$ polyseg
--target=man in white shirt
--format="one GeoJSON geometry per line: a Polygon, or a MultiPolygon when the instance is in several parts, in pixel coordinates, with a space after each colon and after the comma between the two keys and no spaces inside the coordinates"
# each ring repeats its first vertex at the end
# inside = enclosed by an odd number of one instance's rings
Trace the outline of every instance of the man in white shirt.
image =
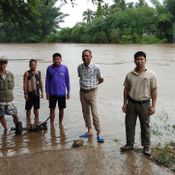
{"type": "Polygon", "coordinates": [[[78,73],[80,85],[80,100],[81,102],[83,115],[87,129],[88,129],[87,133],[84,134],[80,136],[81,138],[86,137],[91,137],[93,136],[93,132],[91,124],[91,113],[93,118],[93,123],[97,132],[97,141],[100,142],[104,142],[104,139],[102,135],[101,134],[101,130],[98,112],[97,109],[97,91],[98,85],[102,83],[104,81],[103,76],[100,69],[99,65],[92,63],[91,64],[92,55],[91,51],[87,49],[82,52],[82,58],[83,62],[82,64],[78,66],[78,73]]]}

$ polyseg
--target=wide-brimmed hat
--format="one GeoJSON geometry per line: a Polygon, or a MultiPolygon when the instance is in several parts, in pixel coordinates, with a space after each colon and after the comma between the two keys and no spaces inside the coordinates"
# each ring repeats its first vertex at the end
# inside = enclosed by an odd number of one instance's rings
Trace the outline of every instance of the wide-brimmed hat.
{"type": "Polygon", "coordinates": [[[5,56],[0,56],[0,63],[2,63],[7,64],[8,62],[8,58],[5,56]]]}

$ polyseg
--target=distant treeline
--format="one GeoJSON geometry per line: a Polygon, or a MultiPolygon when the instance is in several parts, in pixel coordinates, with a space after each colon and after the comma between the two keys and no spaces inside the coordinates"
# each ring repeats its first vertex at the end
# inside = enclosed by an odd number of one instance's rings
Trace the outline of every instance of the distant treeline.
{"type": "Polygon", "coordinates": [[[11,18],[3,18],[3,10],[0,10],[2,14],[0,18],[0,42],[65,42],[88,43],[153,43],[172,42],[175,38],[175,0],[164,0],[163,5],[157,0],[151,0],[153,6],[149,6],[144,0],[140,0],[136,3],[126,3],[125,0],[114,0],[114,3],[110,6],[101,0],[95,1],[97,6],[97,11],[92,11],[91,9],[87,9],[82,15],[84,21],[77,24],[73,27],[60,29],[59,25],[63,20],[66,15],[61,12],[61,8],[56,8],[53,6],[54,2],[50,0],[51,2],[46,4],[41,1],[38,6],[34,8],[32,15],[26,20],[22,20],[18,23],[18,18],[11,22],[11,18]]]}

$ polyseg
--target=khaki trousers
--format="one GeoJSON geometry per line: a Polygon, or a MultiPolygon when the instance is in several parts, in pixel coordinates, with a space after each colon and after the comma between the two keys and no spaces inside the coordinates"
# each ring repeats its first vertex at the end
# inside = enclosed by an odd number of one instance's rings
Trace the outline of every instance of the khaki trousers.
{"type": "Polygon", "coordinates": [[[86,93],[80,90],[80,99],[82,107],[82,111],[86,126],[88,129],[92,128],[91,123],[91,115],[92,113],[94,128],[95,126],[96,131],[100,131],[101,130],[100,125],[99,117],[97,109],[97,89],[96,89],[92,91],[91,91],[87,93],[86,91],[86,93]]]}

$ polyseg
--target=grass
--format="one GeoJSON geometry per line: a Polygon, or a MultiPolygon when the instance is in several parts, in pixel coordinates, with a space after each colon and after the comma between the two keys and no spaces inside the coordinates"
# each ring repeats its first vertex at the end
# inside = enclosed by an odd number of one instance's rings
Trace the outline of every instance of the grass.
{"type": "Polygon", "coordinates": [[[153,159],[157,164],[166,166],[167,167],[173,171],[175,172],[175,142],[171,142],[167,144],[162,147],[163,146],[158,145],[153,147],[152,149],[152,153],[153,159]]]}

